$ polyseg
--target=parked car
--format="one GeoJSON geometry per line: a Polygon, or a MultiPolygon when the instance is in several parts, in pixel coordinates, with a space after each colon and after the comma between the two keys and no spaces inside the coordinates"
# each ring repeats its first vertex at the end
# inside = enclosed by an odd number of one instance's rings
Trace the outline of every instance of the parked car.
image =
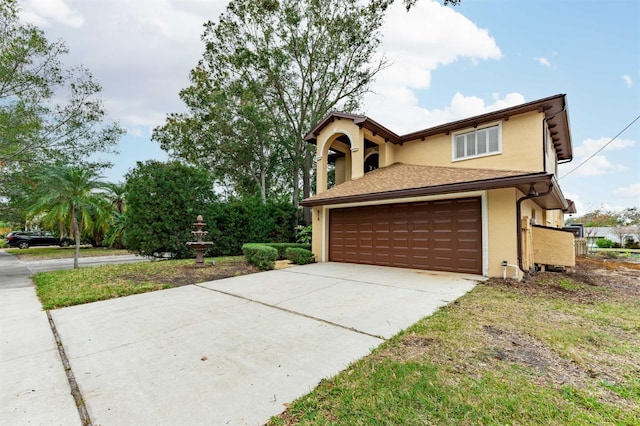
{"type": "Polygon", "coordinates": [[[37,231],[31,232],[26,232],[18,231],[9,233],[5,238],[5,241],[9,247],[17,247],[21,249],[25,249],[31,246],[46,246],[57,245],[61,247],[69,247],[73,242],[70,238],[60,238],[50,233],[37,231]]]}

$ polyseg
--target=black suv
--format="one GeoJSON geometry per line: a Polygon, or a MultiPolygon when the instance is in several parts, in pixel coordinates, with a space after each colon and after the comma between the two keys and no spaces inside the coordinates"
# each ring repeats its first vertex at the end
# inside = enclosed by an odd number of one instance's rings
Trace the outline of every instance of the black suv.
{"type": "Polygon", "coordinates": [[[68,247],[72,242],[72,240],[68,238],[60,238],[50,233],[37,231],[31,232],[25,232],[19,231],[10,233],[5,237],[5,241],[9,247],[17,247],[21,249],[25,249],[31,246],[45,246],[58,245],[61,247],[68,247]]]}

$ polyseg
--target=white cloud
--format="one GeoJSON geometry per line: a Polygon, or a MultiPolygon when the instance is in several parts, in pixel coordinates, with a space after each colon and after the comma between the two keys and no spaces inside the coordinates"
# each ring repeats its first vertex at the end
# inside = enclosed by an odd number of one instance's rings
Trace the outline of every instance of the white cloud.
{"type": "Polygon", "coordinates": [[[393,63],[379,79],[413,88],[428,88],[430,84],[430,73],[438,67],[449,64],[461,58],[465,58],[473,61],[502,58],[502,53],[486,29],[482,29],[467,18],[450,7],[446,7],[435,1],[420,1],[408,13],[401,2],[395,2],[388,12],[386,21],[382,29],[385,54],[393,63]]]}
{"type": "Polygon", "coordinates": [[[551,67],[551,64],[547,58],[543,57],[535,57],[534,60],[547,67],[551,67]]]}
{"type": "Polygon", "coordinates": [[[200,39],[205,21],[217,18],[226,6],[226,2],[195,0],[144,0],[126,1],[122,0],[100,1],[72,0],[21,0],[21,5],[24,9],[23,18],[46,29],[48,38],[54,40],[61,38],[71,51],[66,59],[68,65],[84,64],[103,87],[102,97],[111,117],[127,128],[138,126],[153,127],[163,123],[166,113],[183,111],[184,107],[178,96],[179,91],[189,85],[189,72],[201,57],[204,47],[200,39]],[[82,19],[84,26],[78,26],[82,19]]]}
{"type": "MultiPolygon", "coordinates": [[[[625,166],[618,164],[613,164],[603,155],[599,154],[590,159],[587,163],[583,165],[579,168],[572,172],[570,176],[575,177],[597,176],[609,173],[623,171],[627,169],[625,166]]],[[[567,173],[581,163],[585,159],[575,159],[575,157],[573,162],[568,164],[560,165],[560,170],[567,173]]],[[[562,176],[565,174],[561,172],[560,175],[562,176]]]]}
{"type": "Polygon", "coordinates": [[[68,6],[64,0],[28,0],[23,3],[24,10],[22,17],[27,21],[39,26],[48,26],[52,24],[52,21],[71,27],[76,28],[82,27],[85,22],[84,16],[68,6]]]}
{"type": "MultiPolygon", "coordinates": [[[[614,151],[619,151],[632,148],[636,145],[636,141],[628,139],[616,139],[600,152],[583,165],[570,174],[575,177],[597,176],[617,172],[625,171],[629,167],[611,162],[607,156],[602,153],[614,151]]],[[[572,162],[560,165],[560,176],[564,175],[580,165],[588,158],[609,142],[612,139],[606,137],[597,139],[586,139],[579,145],[573,148],[574,158],[572,162]]]]}
{"type": "Polygon", "coordinates": [[[391,130],[399,134],[403,134],[445,123],[521,104],[525,102],[524,96],[518,92],[508,94],[503,97],[492,97],[492,103],[487,103],[481,98],[474,96],[466,96],[457,91],[448,105],[440,109],[429,109],[413,104],[405,104],[397,102],[400,97],[394,99],[379,97],[369,97],[367,115],[380,122],[391,130]]]}
{"type": "MultiPolygon", "coordinates": [[[[224,10],[226,2],[199,0],[150,0],[91,2],[80,0],[21,0],[25,18],[37,25],[45,27],[51,39],[63,38],[70,50],[68,64],[84,64],[103,87],[102,95],[111,117],[127,128],[144,126],[153,127],[162,123],[166,113],[182,111],[184,107],[178,96],[179,91],[188,86],[188,74],[202,56],[203,47],[200,37],[203,23],[210,19],[215,20],[224,10]]],[[[477,98],[456,93],[449,106],[431,111],[420,106],[414,91],[430,87],[432,71],[456,61],[467,60],[473,63],[484,60],[499,59],[503,56],[492,36],[453,8],[444,6],[436,1],[422,0],[407,14],[401,2],[395,2],[388,12],[383,29],[384,54],[394,63],[380,74],[372,88],[375,93],[366,96],[363,104],[372,117],[381,117],[386,125],[398,132],[409,131],[452,120],[525,101],[520,94],[494,97],[489,103],[477,98]]]]}
{"type": "MultiPolygon", "coordinates": [[[[601,148],[612,139],[608,137],[602,137],[604,138],[592,139],[586,139],[579,145],[573,148],[574,157],[583,159],[593,154],[601,148]]],[[[602,152],[610,151],[627,149],[635,146],[636,141],[629,139],[616,139],[605,148],[602,152]]]]}
{"type": "Polygon", "coordinates": [[[481,28],[451,7],[444,7],[441,3],[424,0],[419,2],[407,13],[401,2],[395,2],[388,12],[387,19],[382,31],[385,56],[391,61],[391,65],[380,73],[372,87],[372,93],[365,95],[363,104],[366,114],[379,121],[397,133],[403,133],[524,102],[522,95],[515,93],[501,98],[496,93],[492,104],[486,104],[482,99],[457,93],[453,97],[450,104],[442,109],[430,110],[420,105],[415,90],[429,89],[431,81],[431,72],[459,60],[468,60],[475,64],[481,60],[500,59],[502,54],[494,39],[487,30],[481,28]]]}
{"type": "Polygon", "coordinates": [[[626,75],[623,75],[622,78],[623,79],[625,83],[628,88],[631,88],[633,84],[633,81],[630,76],[626,75]]]}
{"type": "Polygon", "coordinates": [[[640,199],[640,183],[634,183],[624,187],[618,188],[613,191],[613,196],[620,198],[627,198],[636,200],[640,199]]]}

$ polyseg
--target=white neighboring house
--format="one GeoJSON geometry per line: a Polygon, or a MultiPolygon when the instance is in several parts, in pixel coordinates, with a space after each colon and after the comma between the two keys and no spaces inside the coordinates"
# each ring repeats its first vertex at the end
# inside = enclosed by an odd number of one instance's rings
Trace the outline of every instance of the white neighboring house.
{"type": "Polygon", "coordinates": [[[637,227],[640,225],[631,225],[623,227],[584,227],[584,236],[587,240],[588,247],[592,248],[596,247],[596,241],[601,238],[605,238],[610,240],[623,246],[626,239],[630,237],[634,239],[634,241],[638,241],[638,234],[637,227]]]}

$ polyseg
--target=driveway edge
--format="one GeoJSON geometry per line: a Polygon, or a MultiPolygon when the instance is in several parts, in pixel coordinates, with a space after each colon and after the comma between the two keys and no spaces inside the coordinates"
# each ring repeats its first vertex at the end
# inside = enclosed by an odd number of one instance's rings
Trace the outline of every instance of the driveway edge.
{"type": "Polygon", "coordinates": [[[55,323],[48,309],[46,313],[57,348],[71,389],[71,393],[74,399],[75,403],[81,422],[83,426],[94,426],[90,417],[72,369],[56,327],[55,323]]]}

